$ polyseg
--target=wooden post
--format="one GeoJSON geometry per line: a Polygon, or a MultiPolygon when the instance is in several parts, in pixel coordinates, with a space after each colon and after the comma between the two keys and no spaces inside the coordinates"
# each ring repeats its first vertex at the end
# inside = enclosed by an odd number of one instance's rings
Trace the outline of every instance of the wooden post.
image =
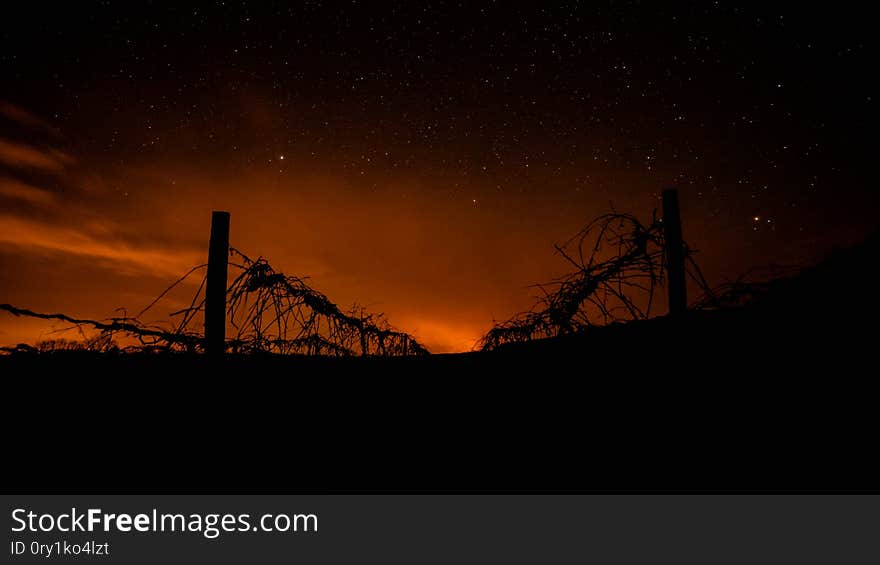
{"type": "Polygon", "coordinates": [[[669,313],[673,315],[680,314],[686,311],[687,307],[686,279],[685,270],[685,253],[683,244],[678,194],[677,189],[672,188],[663,191],[662,196],[664,235],[666,250],[669,313]]]}
{"type": "Polygon", "coordinates": [[[226,302],[230,217],[229,212],[221,211],[213,211],[212,216],[209,250],[205,310],[205,350],[208,355],[217,356],[222,355],[225,351],[225,328],[226,302]]]}

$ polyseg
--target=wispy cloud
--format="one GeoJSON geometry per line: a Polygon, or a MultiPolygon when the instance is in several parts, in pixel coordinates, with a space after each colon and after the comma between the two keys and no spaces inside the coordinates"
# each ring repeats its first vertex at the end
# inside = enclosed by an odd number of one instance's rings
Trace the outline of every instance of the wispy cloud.
{"type": "MultiPolygon", "coordinates": [[[[24,255],[47,254],[83,259],[97,267],[121,274],[137,273],[164,276],[176,276],[202,261],[203,257],[179,243],[173,247],[153,242],[149,244],[131,237],[131,232],[113,217],[111,208],[99,208],[92,202],[82,199],[83,174],[69,166],[77,162],[74,157],[52,146],[51,142],[35,145],[8,138],[0,138],[0,164],[16,171],[0,178],[0,201],[3,205],[0,215],[0,240],[6,253],[24,255]],[[47,174],[72,189],[61,194],[43,186],[47,174]],[[21,204],[40,209],[36,216],[21,204]],[[26,180],[36,175],[37,181],[26,180]]],[[[54,131],[48,122],[14,105],[0,101],[0,116],[13,121],[28,131],[45,130],[54,131]]]]}
{"type": "Polygon", "coordinates": [[[55,194],[47,190],[15,180],[0,177],[0,197],[21,201],[42,207],[49,207],[55,204],[56,200],[55,194]]]}
{"type": "Polygon", "coordinates": [[[57,129],[45,120],[33,114],[22,108],[7,101],[0,100],[0,115],[27,128],[44,130],[56,136],[60,135],[57,129]]]}
{"type": "Polygon", "coordinates": [[[0,138],[0,162],[10,167],[22,169],[37,169],[50,172],[60,172],[67,166],[75,162],[74,158],[66,153],[57,149],[49,147],[45,148],[39,148],[29,145],[0,138]]]}
{"type": "Polygon", "coordinates": [[[203,261],[204,257],[195,249],[190,250],[178,248],[170,249],[155,246],[135,245],[121,240],[94,234],[85,228],[53,225],[29,219],[0,214],[0,242],[21,249],[29,249],[35,252],[54,253],[72,255],[98,260],[117,271],[146,273],[150,274],[175,276],[187,271],[191,267],[203,261]]]}

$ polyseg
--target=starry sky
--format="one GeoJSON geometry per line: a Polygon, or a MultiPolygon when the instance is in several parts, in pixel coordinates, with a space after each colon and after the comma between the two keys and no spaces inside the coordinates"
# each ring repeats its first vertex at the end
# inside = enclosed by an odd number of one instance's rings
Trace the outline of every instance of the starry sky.
{"type": "MultiPolygon", "coordinates": [[[[680,188],[684,232],[712,283],[736,277],[755,266],[814,262],[834,247],[855,243],[878,224],[873,129],[874,49],[869,15],[855,3],[835,3],[834,10],[767,2],[750,7],[742,2],[364,2],[272,2],[81,2],[4,8],[0,58],[0,302],[97,318],[139,310],[187,268],[205,261],[211,209],[232,212],[231,244],[253,256],[266,255],[279,270],[304,276],[343,307],[360,302],[438,351],[466,351],[489,326],[530,306],[535,290],[528,285],[560,275],[567,268],[552,249],[592,218],[613,208],[650,218],[663,187],[680,188]]],[[[53,325],[0,317],[0,344],[50,338],[53,325]]]]}

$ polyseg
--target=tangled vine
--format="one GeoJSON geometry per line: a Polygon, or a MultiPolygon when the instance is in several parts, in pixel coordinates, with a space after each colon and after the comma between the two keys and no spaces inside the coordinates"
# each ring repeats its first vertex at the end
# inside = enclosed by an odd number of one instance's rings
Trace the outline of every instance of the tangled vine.
{"type": "MultiPolygon", "coordinates": [[[[345,313],[325,295],[309,286],[304,279],[278,272],[263,257],[253,260],[234,248],[230,248],[230,267],[239,271],[227,288],[227,324],[233,331],[226,341],[226,351],[234,353],[265,353],[340,356],[402,356],[427,354],[428,350],[412,336],[394,329],[381,314],[373,314],[358,306],[345,313]]],[[[0,309],[15,315],[65,322],[82,333],[83,341],[54,340],[33,346],[21,345],[6,350],[84,349],[92,351],[175,351],[200,352],[204,350],[203,327],[205,304],[206,264],[195,267],[161,293],[155,300],[135,317],[114,317],[104,320],[79,319],[63,314],[44,314],[2,303],[0,309]],[[140,318],[159,303],[171,290],[199,271],[204,273],[189,306],[169,314],[175,322],[172,328],[142,322],[140,318]],[[98,331],[97,336],[85,336],[87,327],[98,331]],[[134,343],[123,346],[117,345],[120,339],[134,343]]]]}

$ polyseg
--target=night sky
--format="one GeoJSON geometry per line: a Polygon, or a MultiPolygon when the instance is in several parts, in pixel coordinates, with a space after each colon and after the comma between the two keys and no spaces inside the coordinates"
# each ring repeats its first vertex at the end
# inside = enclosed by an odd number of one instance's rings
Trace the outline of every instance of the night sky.
{"type": "MultiPolygon", "coordinates": [[[[612,206],[649,219],[663,187],[680,187],[685,239],[700,251],[699,261],[713,283],[769,263],[802,264],[817,260],[835,246],[855,243],[877,224],[874,127],[874,49],[867,9],[839,2],[822,9],[776,3],[745,9],[742,3],[538,2],[380,2],[204,3],[69,2],[62,5],[4,6],[0,42],[0,302],[97,318],[140,309],[179,275],[205,259],[211,209],[232,212],[231,244],[253,256],[264,255],[280,270],[304,276],[343,307],[356,302],[386,314],[394,325],[417,336],[435,351],[466,350],[493,323],[528,307],[535,290],[527,285],[559,275],[566,267],[551,247],[612,206]]],[[[50,337],[51,324],[0,317],[0,345],[50,337]]]]}

